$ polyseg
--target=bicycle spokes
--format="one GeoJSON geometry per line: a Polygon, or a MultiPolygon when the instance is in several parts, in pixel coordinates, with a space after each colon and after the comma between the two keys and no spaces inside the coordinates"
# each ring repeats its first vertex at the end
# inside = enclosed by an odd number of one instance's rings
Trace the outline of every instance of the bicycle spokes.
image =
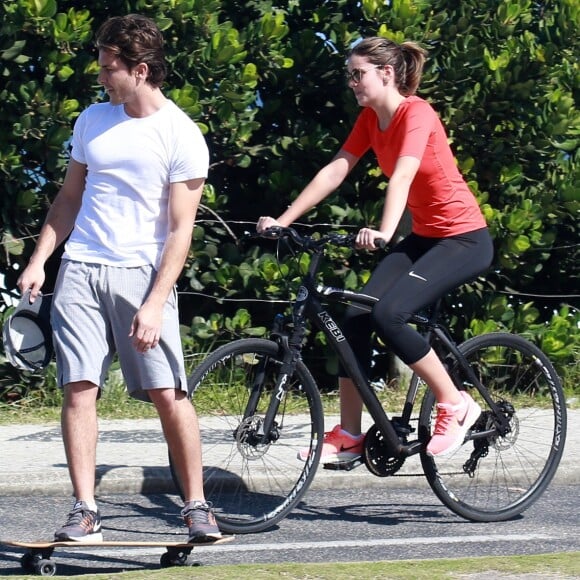
{"type": "MultiPolygon", "coordinates": [[[[559,379],[548,359],[532,344],[519,337],[504,333],[475,337],[462,345],[463,353],[486,391],[485,398],[472,389],[470,393],[483,409],[481,416],[471,429],[464,443],[450,458],[432,458],[422,454],[421,458],[426,475],[432,488],[444,504],[463,517],[478,521],[500,521],[521,513],[541,495],[554,475],[562,454],[566,427],[566,411],[563,405],[564,397],[559,379]],[[493,401],[493,409],[487,405],[487,400],[493,401]]],[[[429,432],[432,427],[435,403],[434,397],[429,393],[423,404],[420,422],[423,430],[429,432]]]]}

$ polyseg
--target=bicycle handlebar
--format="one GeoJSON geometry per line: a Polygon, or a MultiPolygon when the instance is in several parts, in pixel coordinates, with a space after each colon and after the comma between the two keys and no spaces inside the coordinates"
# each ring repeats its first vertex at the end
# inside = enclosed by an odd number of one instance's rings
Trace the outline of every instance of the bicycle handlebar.
{"type": "Polygon", "coordinates": [[[345,247],[354,247],[356,236],[352,234],[344,234],[332,233],[326,234],[317,239],[310,235],[305,235],[301,234],[293,228],[275,226],[267,229],[261,234],[264,238],[279,239],[286,237],[291,239],[293,243],[302,248],[316,250],[328,244],[345,247]]]}
{"type": "MultiPolygon", "coordinates": [[[[276,239],[289,238],[299,247],[309,250],[318,250],[328,244],[340,247],[355,248],[356,234],[347,234],[329,233],[324,235],[317,239],[310,235],[305,235],[301,234],[294,229],[290,227],[272,226],[260,233],[250,234],[251,237],[260,237],[268,239],[276,239]]],[[[385,249],[388,244],[383,239],[378,239],[375,247],[381,249],[385,249]]]]}

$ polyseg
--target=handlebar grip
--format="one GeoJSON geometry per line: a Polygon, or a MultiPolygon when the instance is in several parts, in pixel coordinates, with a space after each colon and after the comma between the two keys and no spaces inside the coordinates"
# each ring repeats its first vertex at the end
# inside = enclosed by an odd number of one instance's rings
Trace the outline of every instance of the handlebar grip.
{"type": "Polygon", "coordinates": [[[374,246],[379,249],[384,250],[388,247],[388,242],[381,238],[378,238],[374,240],[374,246]]]}
{"type": "Polygon", "coordinates": [[[259,235],[262,237],[269,239],[276,239],[280,238],[283,233],[284,228],[280,226],[271,226],[263,230],[259,235]]]}

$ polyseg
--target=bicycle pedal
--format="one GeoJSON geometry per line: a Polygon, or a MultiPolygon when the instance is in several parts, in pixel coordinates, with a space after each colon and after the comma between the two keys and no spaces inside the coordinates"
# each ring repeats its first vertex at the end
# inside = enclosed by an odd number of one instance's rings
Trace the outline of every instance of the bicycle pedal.
{"type": "Polygon", "coordinates": [[[324,469],[333,470],[339,470],[350,471],[363,464],[363,460],[361,456],[353,459],[342,461],[330,463],[324,463],[323,466],[324,469]]]}

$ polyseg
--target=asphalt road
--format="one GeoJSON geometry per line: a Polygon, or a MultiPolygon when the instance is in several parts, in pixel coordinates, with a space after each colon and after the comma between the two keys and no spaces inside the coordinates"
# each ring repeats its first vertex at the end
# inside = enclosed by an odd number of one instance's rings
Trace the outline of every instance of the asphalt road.
{"type": "MultiPolygon", "coordinates": [[[[580,534],[578,526],[578,485],[552,485],[535,505],[514,521],[488,524],[466,522],[441,505],[426,485],[403,489],[390,487],[386,481],[384,488],[351,491],[345,490],[310,491],[298,508],[275,528],[259,534],[237,536],[233,542],[219,546],[196,548],[189,561],[206,565],[263,562],[327,562],[391,560],[548,553],[580,550],[580,534]]],[[[109,495],[100,498],[106,539],[156,540],[161,539],[182,540],[184,528],[178,516],[180,507],[177,497],[165,495],[109,495]]],[[[47,537],[59,526],[70,506],[69,498],[35,497],[0,497],[0,534],[2,538],[47,537]]],[[[162,549],[88,549],[58,550],[53,557],[58,567],[57,575],[80,575],[93,572],[116,573],[125,570],[157,569],[162,549]]],[[[17,576],[21,574],[18,550],[0,547],[0,576],[17,576]]]]}

